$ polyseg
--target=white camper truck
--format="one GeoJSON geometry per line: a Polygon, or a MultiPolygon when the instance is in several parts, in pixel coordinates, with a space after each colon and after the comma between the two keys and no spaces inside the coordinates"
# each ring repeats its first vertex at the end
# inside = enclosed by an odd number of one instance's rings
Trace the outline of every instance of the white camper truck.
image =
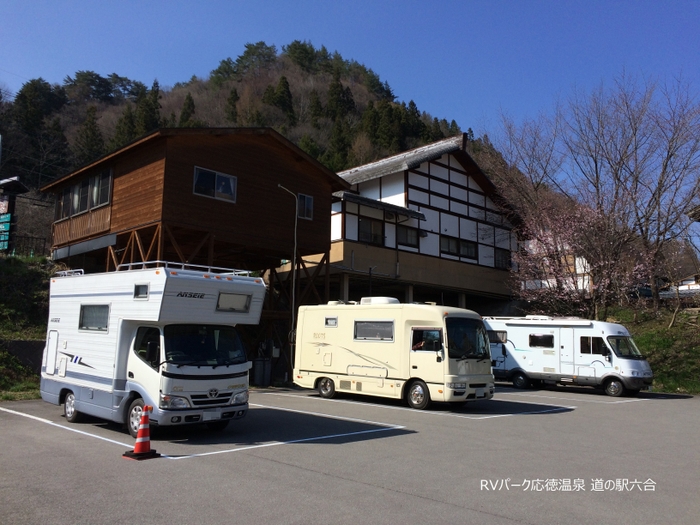
{"type": "Polygon", "coordinates": [[[384,297],[362,298],[360,305],[331,302],[326,305],[300,306],[298,313],[294,367],[294,382],[300,386],[317,389],[321,397],[330,398],[337,392],[344,392],[403,399],[413,408],[425,409],[431,401],[461,403],[494,397],[494,382],[491,367],[488,337],[480,316],[469,310],[424,304],[401,304],[397,299],[384,297]]]}
{"type": "Polygon", "coordinates": [[[83,413],[126,424],[131,434],[136,436],[144,404],[152,406],[151,424],[162,426],[205,423],[212,429],[224,429],[230,420],[242,418],[248,410],[248,376],[250,364],[234,326],[238,324],[258,324],[266,289],[262,280],[238,271],[180,265],[157,261],[123,266],[114,272],[85,275],[81,270],[62,272],[51,279],[47,343],[44,351],[41,376],[41,394],[44,401],[63,405],[66,421],[75,422],[83,413]]]}
{"type": "Polygon", "coordinates": [[[528,316],[524,317],[484,317],[484,322],[489,333],[493,363],[493,373],[496,378],[512,381],[516,388],[527,388],[533,382],[545,382],[602,387],[609,396],[619,396],[625,393],[632,395],[651,386],[653,377],[650,365],[639,351],[626,328],[618,324],[574,318],[557,318],[545,316],[528,316]]]}

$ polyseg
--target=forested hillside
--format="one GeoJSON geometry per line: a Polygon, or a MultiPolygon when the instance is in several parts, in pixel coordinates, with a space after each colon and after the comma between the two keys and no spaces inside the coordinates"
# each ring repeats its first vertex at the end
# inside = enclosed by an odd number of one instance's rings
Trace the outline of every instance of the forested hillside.
{"type": "Polygon", "coordinates": [[[0,92],[0,132],[3,148],[0,169],[0,177],[19,176],[28,187],[35,188],[126,144],[140,136],[161,127],[269,126],[274,128],[333,170],[341,170],[461,132],[456,122],[439,119],[419,110],[414,102],[398,102],[388,83],[372,70],[353,60],[344,59],[338,52],[331,53],[324,47],[317,49],[309,42],[294,41],[280,50],[263,42],[247,44],[239,57],[223,59],[207,78],[194,77],[170,87],[161,87],[157,81],[133,80],[114,73],[105,75],[94,71],[79,71],[65,77],[62,84],[50,84],[40,77],[29,81],[14,95],[0,92]]]}

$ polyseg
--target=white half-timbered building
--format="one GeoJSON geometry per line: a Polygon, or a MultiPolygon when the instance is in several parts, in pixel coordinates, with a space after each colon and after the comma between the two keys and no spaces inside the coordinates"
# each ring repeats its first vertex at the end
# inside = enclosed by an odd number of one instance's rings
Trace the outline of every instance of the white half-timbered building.
{"type": "Polygon", "coordinates": [[[352,301],[367,295],[396,297],[405,302],[428,302],[470,308],[484,314],[502,313],[510,301],[509,273],[512,251],[518,248],[511,222],[495,203],[499,201],[495,187],[466,151],[467,136],[459,135],[337,174],[351,185],[351,190],[335,193],[332,211],[330,256],[332,287],[339,300],[352,301]]]}

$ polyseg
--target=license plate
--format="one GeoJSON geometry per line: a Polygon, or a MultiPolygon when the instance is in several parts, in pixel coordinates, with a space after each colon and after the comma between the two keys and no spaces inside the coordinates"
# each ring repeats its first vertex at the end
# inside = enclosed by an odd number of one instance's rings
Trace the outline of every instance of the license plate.
{"type": "Polygon", "coordinates": [[[485,393],[484,389],[483,389],[479,388],[481,389],[476,389],[475,394],[477,398],[485,397],[485,393]]]}
{"type": "Polygon", "coordinates": [[[219,411],[204,411],[203,414],[203,421],[208,421],[217,420],[221,418],[221,415],[219,411]]]}

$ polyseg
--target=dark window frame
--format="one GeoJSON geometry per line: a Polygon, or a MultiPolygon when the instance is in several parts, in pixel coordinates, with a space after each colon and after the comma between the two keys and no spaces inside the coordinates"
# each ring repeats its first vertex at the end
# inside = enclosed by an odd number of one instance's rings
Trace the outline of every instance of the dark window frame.
{"type": "Polygon", "coordinates": [[[403,225],[397,225],[396,236],[397,244],[399,245],[411,247],[415,248],[419,248],[420,241],[419,230],[416,228],[403,225]],[[412,239],[408,237],[412,237],[415,236],[415,242],[412,242],[412,239]]]}
{"type": "Polygon", "coordinates": [[[237,176],[220,172],[199,166],[195,166],[193,177],[193,194],[199,196],[210,198],[221,201],[235,204],[237,201],[237,176]]]}
{"type": "Polygon", "coordinates": [[[372,245],[380,246],[384,246],[385,235],[384,228],[384,221],[380,219],[377,219],[365,216],[358,216],[358,241],[361,242],[372,245]],[[369,224],[369,232],[365,231],[363,233],[363,224],[369,224]],[[379,233],[374,231],[375,226],[379,227],[381,231],[379,233]]]}

